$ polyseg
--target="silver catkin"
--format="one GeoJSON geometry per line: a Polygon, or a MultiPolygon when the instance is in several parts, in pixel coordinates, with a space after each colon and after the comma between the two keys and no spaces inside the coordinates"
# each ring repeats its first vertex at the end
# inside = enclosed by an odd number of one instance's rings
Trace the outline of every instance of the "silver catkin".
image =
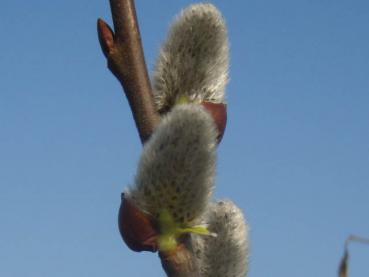
{"type": "Polygon", "coordinates": [[[187,96],[191,101],[198,102],[206,101],[216,103],[225,103],[225,89],[228,79],[229,51],[226,26],[223,18],[220,12],[211,4],[194,4],[183,10],[175,19],[170,29],[167,40],[162,45],[156,64],[153,77],[155,101],[159,111],[164,111],[169,110],[180,96],[187,96]]]}
{"type": "Polygon", "coordinates": [[[248,255],[249,251],[248,226],[241,210],[231,201],[227,200],[209,204],[207,211],[202,218],[208,225],[208,229],[212,232],[216,233],[217,237],[207,236],[203,236],[193,235],[193,245],[194,251],[199,263],[202,277],[245,277],[248,269],[248,255]]]}
{"type": "Polygon", "coordinates": [[[139,164],[134,186],[131,187],[127,195],[133,199],[138,207],[154,216],[158,216],[161,211],[165,209],[170,212],[175,221],[184,225],[192,225],[202,215],[211,195],[214,186],[215,164],[216,132],[212,118],[202,106],[193,104],[176,105],[173,110],[163,117],[161,122],[157,129],[144,147],[139,164]]]}

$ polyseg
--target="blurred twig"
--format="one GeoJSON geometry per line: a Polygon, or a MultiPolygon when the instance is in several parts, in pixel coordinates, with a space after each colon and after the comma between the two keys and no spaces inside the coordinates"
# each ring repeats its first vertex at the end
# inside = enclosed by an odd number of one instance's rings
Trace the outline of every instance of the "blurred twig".
{"type": "Polygon", "coordinates": [[[349,254],[348,247],[350,242],[357,242],[367,244],[369,244],[369,239],[367,238],[362,237],[354,235],[350,235],[346,240],[345,242],[344,249],[344,253],[343,257],[342,257],[339,265],[338,274],[339,277],[348,277],[348,266],[349,254]]]}
{"type": "Polygon", "coordinates": [[[369,244],[369,239],[367,238],[362,237],[354,235],[350,235],[347,239],[346,241],[346,245],[348,245],[349,242],[357,242],[367,244],[369,244]]]}

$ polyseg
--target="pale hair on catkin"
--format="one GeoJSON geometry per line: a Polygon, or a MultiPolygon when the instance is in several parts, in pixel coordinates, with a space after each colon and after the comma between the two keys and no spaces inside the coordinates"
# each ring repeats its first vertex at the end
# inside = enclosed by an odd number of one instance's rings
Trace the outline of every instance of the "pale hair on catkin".
{"type": "Polygon", "coordinates": [[[226,200],[209,204],[207,211],[203,217],[203,221],[208,224],[209,231],[213,232],[217,236],[199,236],[193,235],[193,249],[199,263],[202,277],[245,277],[248,270],[249,239],[248,237],[249,229],[242,212],[232,201],[226,200]]]}
{"type": "Polygon", "coordinates": [[[179,97],[186,96],[191,102],[201,102],[205,101],[215,103],[225,103],[225,87],[228,81],[229,51],[226,25],[223,17],[216,7],[211,4],[194,4],[183,10],[175,19],[169,31],[167,40],[163,43],[156,64],[153,78],[155,103],[159,112],[167,112],[175,103],[179,97]]]}
{"type": "Polygon", "coordinates": [[[183,104],[177,106],[163,117],[161,122],[149,141],[145,145],[140,159],[134,185],[129,190],[128,197],[132,198],[138,207],[156,217],[164,210],[168,211],[175,221],[184,225],[192,225],[202,215],[211,196],[214,185],[216,150],[216,133],[214,124],[210,115],[202,106],[193,104],[183,104]]]}

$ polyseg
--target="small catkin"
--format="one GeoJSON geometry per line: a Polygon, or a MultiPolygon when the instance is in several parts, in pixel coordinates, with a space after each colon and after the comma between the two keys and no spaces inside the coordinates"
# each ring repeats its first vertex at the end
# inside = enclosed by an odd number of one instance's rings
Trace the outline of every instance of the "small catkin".
{"type": "Polygon", "coordinates": [[[248,238],[248,226],[245,220],[242,211],[232,202],[228,200],[209,204],[207,211],[203,217],[203,221],[207,223],[209,231],[216,233],[217,237],[192,235],[194,252],[199,262],[202,277],[245,277],[247,272],[248,266],[249,241],[248,238]]]}
{"type": "Polygon", "coordinates": [[[170,112],[163,117],[161,123],[150,139],[145,145],[140,160],[134,186],[130,188],[127,194],[136,204],[139,208],[158,218],[161,212],[165,211],[169,213],[173,220],[183,226],[188,226],[195,223],[198,218],[202,215],[211,195],[214,186],[215,164],[216,132],[212,118],[202,106],[193,104],[178,105],[170,112]]]}
{"type": "Polygon", "coordinates": [[[215,103],[225,103],[225,89],[228,79],[229,51],[227,33],[225,22],[220,12],[211,4],[194,4],[183,10],[175,19],[170,29],[167,40],[162,45],[156,64],[153,77],[155,102],[159,111],[164,112],[169,110],[179,98],[184,96],[193,102],[201,102],[205,101],[215,103]]]}

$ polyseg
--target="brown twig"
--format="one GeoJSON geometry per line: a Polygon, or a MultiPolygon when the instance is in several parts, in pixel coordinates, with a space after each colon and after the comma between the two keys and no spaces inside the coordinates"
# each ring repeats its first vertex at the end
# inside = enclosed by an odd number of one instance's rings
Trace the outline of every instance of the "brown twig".
{"type": "Polygon", "coordinates": [[[107,59],[108,67],[120,82],[123,87],[131,108],[132,112],[142,143],[146,141],[153,132],[160,119],[159,115],[156,110],[154,104],[152,91],[144,58],[139,29],[133,0],[110,0],[111,9],[114,27],[114,32],[102,19],[98,19],[97,25],[99,41],[103,52],[107,59]]]}
{"type": "MultiPolygon", "coordinates": [[[[98,35],[101,47],[104,54],[107,59],[108,67],[120,82],[123,87],[131,108],[140,137],[142,143],[148,140],[160,120],[160,116],[155,108],[152,91],[148,75],[143,52],[137,19],[133,0],[110,0],[111,9],[114,27],[114,32],[103,19],[98,19],[97,25],[98,35]]],[[[197,261],[191,250],[190,243],[190,236],[176,250],[169,253],[159,253],[163,268],[169,277],[199,277],[197,261]]]]}
{"type": "Polygon", "coordinates": [[[344,255],[342,257],[339,266],[338,273],[338,277],[347,277],[348,275],[348,263],[349,255],[347,247],[347,245],[345,245],[344,255]]]}
{"type": "Polygon", "coordinates": [[[339,266],[338,273],[338,277],[348,277],[348,269],[349,251],[349,243],[352,242],[356,242],[365,244],[369,244],[369,239],[367,238],[362,237],[354,235],[350,235],[346,240],[344,246],[344,254],[341,259],[339,266]]]}

